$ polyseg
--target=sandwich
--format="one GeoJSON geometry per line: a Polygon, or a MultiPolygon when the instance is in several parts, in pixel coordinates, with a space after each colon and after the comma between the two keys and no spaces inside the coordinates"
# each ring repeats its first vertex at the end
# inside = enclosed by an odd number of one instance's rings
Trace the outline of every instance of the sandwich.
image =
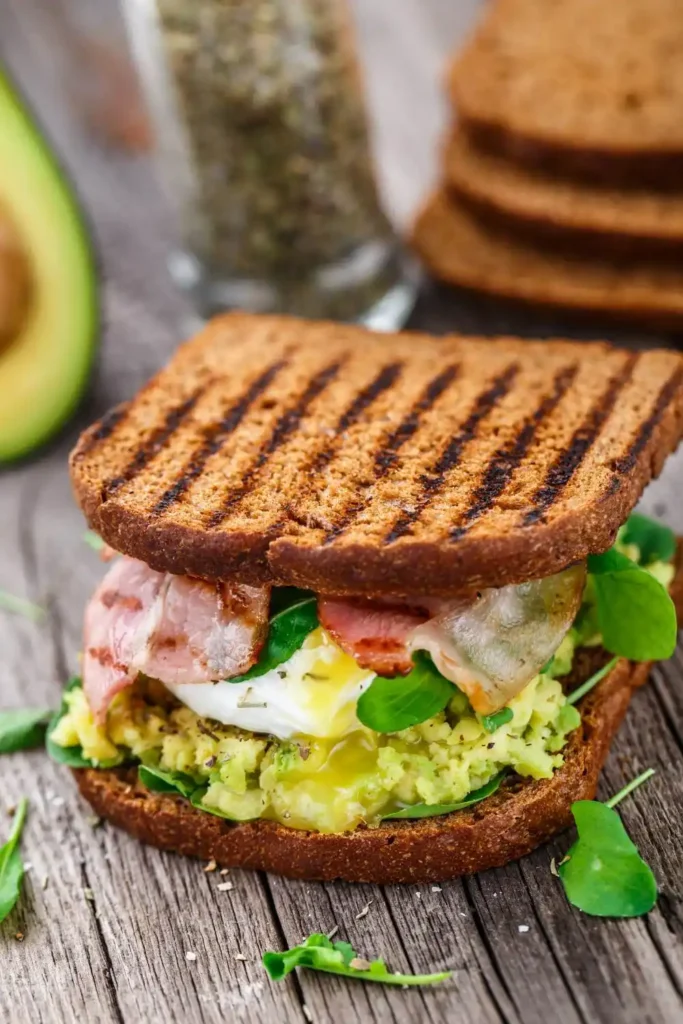
{"type": "Polygon", "coordinates": [[[47,738],[51,755],[73,768],[80,790],[99,815],[147,843],[201,858],[303,878],[380,882],[434,881],[503,864],[526,853],[571,823],[571,802],[593,796],[611,740],[650,661],[671,655],[676,641],[677,552],[672,533],[630,512],[683,434],[683,355],[670,351],[628,352],[601,343],[375,334],[353,326],[233,314],[214,320],[130,401],[115,408],[82,434],[69,463],[76,498],[110,561],[85,610],[81,676],[70,683],[47,738]]]}

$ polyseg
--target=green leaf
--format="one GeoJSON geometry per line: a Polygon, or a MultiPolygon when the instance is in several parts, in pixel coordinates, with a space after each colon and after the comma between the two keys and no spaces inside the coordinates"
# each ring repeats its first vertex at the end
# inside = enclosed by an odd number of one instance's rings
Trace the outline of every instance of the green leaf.
{"type": "Polygon", "coordinates": [[[675,555],[677,543],[674,532],[664,525],[648,517],[638,513],[633,513],[626,522],[620,537],[621,541],[627,544],[634,544],[639,548],[640,556],[640,561],[644,566],[656,561],[670,561],[675,555]]]}
{"type": "Polygon", "coordinates": [[[513,710],[507,706],[492,714],[480,717],[480,721],[482,725],[487,733],[493,733],[499,728],[513,719],[514,715],[513,710]]]}
{"type": "Polygon", "coordinates": [[[480,788],[471,792],[462,800],[456,803],[430,805],[423,803],[409,806],[382,817],[381,821],[392,820],[419,819],[447,814],[467,808],[485,799],[497,791],[504,777],[505,772],[500,772],[480,788]]]}
{"type": "Polygon", "coordinates": [[[613,548],[603,554],[588,556],[588,568],[593,577],[597,601],[597,614],[604,647],[610,652],[635,661],[661,660],[670,657],[676,647],[677,619],[675,608],[668,592],[656,579],[630,559],[613,548]]]}
{"type": "Polygon", "coordinates": [[[24,866],[19,853],[18,846],[27,813],[28,803],[27,798],[22,798],[16,810],[10,835],[6,842],[0,849],[0,923],[4,920],[15,906],[19,897],[24,871],[24,866]]]}
{"type": "MultiPolygon", "coordinates": [[[[53,761],[71,768],[108,768],[120,765],[125,762],[123,757],[105,761],[97,762],[84,757],[81,746],[64,747],[52,741],[52,735],[64,715],[68,713],[68,706],[63,695],[60,708],[49,721],[46,732],[46,749],[48,754],[53,761]]],[[[72,690],[82,686],[82,680],[78,677],[72,677],[67,684],[64,691],[64,695],[72,690]]]]}
{"type": "Polygon", "coordinates": [[[390,973],[381,959],[377,959],[369,963],[358,958],[350,944],[345,942],[333,942],[322,934],[312,934],[303,944],[282,952],[265,952],[262,959],[264,967],[272,980],[278,981],[285,977],[298,966],[366,981],[401,986],[434,984],[450,978],[452,972],[448,971],[430,975],[407,975],[390,973]],[[351,966],[356,961],[363,967],[351,966]]]}
{"type": "Polygon", "coordinates": [[[579,909],[593,916],[610,917],[634,917],[647,913],[654,907],[657,897],[657,885],[652,871],[640,856],[613,807],[655,772],[649,768],[606,803],[586,800],[574,802],[571,808],[579,836],[558,869],[568,901],[579,909]]]}
{"type": "Polygon", "coordinates": [[[188,799],[194,794],[198,787],[198,783],[190,776],[181,772],[163,770],[155,766],[147,764],[140,764],[138,768],[138,779],[148,790],[165,793],[175,792],[188,799]]]}
{"type": "Polygon", "coordinates": [[[268,636],[257,663],[245,673],[226,681],[230,683],[238,683],[257,678],[274,669],[289,659],[303,644],[307,636],[318,626],[317,601],[315,597],[306,597],[277,612],[270,620],[268,636]]]}
{"type": "Polygon", "coordinates": [[[12,709],[0,711],[0,754],[10,753],[33,748],[42,744],[44,740],[47,727],[53,713],[48,709],[12,709]]]}
{"type": "Polygon", "coordinates": [[[357,702],[357,715],[362,724],[377,732],[384,733],[397,732],[418,724],[431,718],[446,707],[456,691],[456,687],[438,672],[428,655],[423,652],[416,652],[413,656],[414,669],[406,676],[393,678],[376,677],[357,702]]]}
{"type": "Polygon", "coordinates": [[[99,552],[106,546],[104,541],[94,530],[87,530],[83,535],[82,539],[90,548],[97,552],[99,552]]]}
{"type": "Polygon", "coordinates": [[[10,613],[22,616],[34,622],[40,622],[45,618],[46,610],[42,607],[28,600],[14,595],[7,591],[0,589],[0,609],[10,613]]]}

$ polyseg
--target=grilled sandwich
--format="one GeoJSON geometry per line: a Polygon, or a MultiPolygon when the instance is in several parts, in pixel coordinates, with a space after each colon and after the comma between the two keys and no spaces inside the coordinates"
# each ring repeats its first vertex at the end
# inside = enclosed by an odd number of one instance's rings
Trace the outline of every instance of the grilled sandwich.
{"type": "Polygon", "coordinates": [[[82,679],[73,680],[49,732],[48,749],[75,770],[79,786],[96,811],[145,841],[181,852],[299,877],[388,882],[434,880],[506,863],[568,825],[572,800],[593,795],[609,743],[651,660],[670,655],[676,638],[676,554],[669,530],[628,513],[683,434],[683,356],[669,351],[627,352],[599,343],[371,334],[357,327],[232,314],[214,321],[137,395],[85,431],[70,459],[75,495],[89,523],[114,557],[85,612],[82,679]]]}

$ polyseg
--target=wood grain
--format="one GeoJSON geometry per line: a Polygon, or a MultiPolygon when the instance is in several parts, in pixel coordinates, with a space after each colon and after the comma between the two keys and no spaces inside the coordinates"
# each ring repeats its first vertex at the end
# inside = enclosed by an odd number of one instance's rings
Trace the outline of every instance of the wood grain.
{"type": "MultiPolygon", "coordinates": [[[[105,826],[94,828],[68,773],[37,752],[0,758],[0,811],[27,794],[32,805],[22,849],[31,866],[18,908],[0,928],[0,1020],[69,1024],[74,1020],[119,1024],[162,1021],[343,1022],[463,1021],[467,1024],[614,1022],[680,1022],[683,1002],[683,656],[680,652],[635,699],[605,772],[605,795],[651,763],[659,776],[623,805],[624,821],[658,876],[662,892],[656,909],[644,920],[605,923],[569,909],[549,864],[568,847],[568,836],[505,869],[441,886],[378,887],[298,883],[233,871],[231,892],[218,892],[219,877],[193,862],[147,849],[105,826]],[[259,965],[262,950],[293,944],[312,931],[336,929],[365,955],[382,955],[394,969],[425,971],[451,967],[454,980],[431,990],[391,990],[305,973],[275,987],[259,965]]],[[[0,586],[48,604],[51,613],[43,626],[0,613],[0,699],[3,706],[56,703],[62,682],[77,666],[82,606],[102,567],[82,541],[83,526],[70,494],[64,459],[79,426],[134,391],[190,329],[190,313],[168,282],[163,264],[173,229],[147,157],[104,147],[66,102],[63,85],[73,34],[42,0],[0,0],[0,50],[58,144],[92,217],[103,270],[105,332],[99,371],[88,401],[66,437],[35,461],[0,477],[0,586]]],[[[377,146],[390,209],[404,223],[433,173],[433,146],[443,114],[437,79],[444,54],[463,25],[463,8],[449,0],[355,0],[377,129],[377,146]]],[[[458,299],[444,289],[427,288],[413,319],[419,328],[568,333],[559,318],[530,321],[489,305],[458,299]]],[[[646,507],[665,513],[683,531],[683,459],[677,458],[647,496],[646,507]]],[[[116,36],[110,3],[60,0],[61,14],[90,15],[86,23],[116,36]]],[[[621,336],[626,343],[649,344],[655,339],[621,336]]],[[[589,336],[591,328],[571,329],[572,336],[589,336]]]]}

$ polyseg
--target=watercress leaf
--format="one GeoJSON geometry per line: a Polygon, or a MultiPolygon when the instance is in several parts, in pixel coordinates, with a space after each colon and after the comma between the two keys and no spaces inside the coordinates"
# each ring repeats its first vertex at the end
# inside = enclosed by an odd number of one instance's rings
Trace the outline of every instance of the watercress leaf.
{"type": "Polygon", "coordinates": [[[668,591],[652,576],[614,548],[602,554],[588,557],[588,568],[593,577],[597,601],[597,613],[603,645],[609,652],[637,661],[659,660],[669,658],[675,649],[677,634],[677,618],[675,608],[668,591]]]}
{"type": "Polygon", "coordinates": [[[15,752],[32,748],[41,745],[44,741],[47,725],[52,716],[52,711],[45,709],[12,709],[0,711],[0,754],[15,752]]]}
{"type": "Polygon", "coordinates": [[[456,803],[431,805],[423,803],[412,805],[391,813],[382,817],[381,821],[392,820],[419,819],[447,814],[467,808],[487,798],[497,791],[504,777],[504,772],[500,772],[483,786],[471,792],[462,800],[456,803]]]}
{"type": "MultiPolygon", "coordinates": [[[[65,747],[54,742],[51,737],[63,716],[68,713],[68,706],[63,695],[60,708],[51,718],[47,727],[45,740],[47,753],[53,761],[71,768],[106,768],[118,766],[124,762],[123,756],[114,759],[98,762],[85,757],[80,745],[65,747]]],[[[64,689],[64,695],[72,690],[82,686],[82,680],[78,677],[72,677],[64,689]]]]}
{"type": "Polygon", "coordinates": [[[414,669],[406,676],[392,678],[376,677],[357,702],[357,715],[361,723],[372,730],[382,733],[396,732],[411,727],[429,719],[445,708],[455,693],[456,687],[439,673],[429,657],[423,652],[416,652],[413,656],[414,669]]]}
{"type": "Polygon", "coordinates": [[[167,793],[173,792],[178,793],[189,800],[197,788],[197,782],[190,776],[182,772],[166,771],[150,764],[140,764],[138,768],[138,779],[148,790],[167,793]]]}
{"type": "Polygon", "coordinates": [[[22,616],[34,622],[40,622],[44,619],[46,612],[44,608],[26,599],[17,596],[0,588],[0,610],[22,616]]]}
{"type": "Polygon", "coordinates": [[[480,717],[480,721],[482,725],[487,733],[493,733],[499,728],[513,719],[514,713],[510,707],[505,707],[492,714],[480,717]]]}
{"type": "Polygon", "coordinates": [[[282,952],[265,952],[261,961],[272,980],[281,980],[298,966],[360,980],[393,985],[415,985],[434,984],[450,978],[452,972],[448,971],[429,975],[407,975],[390,973],[380,958],[369,963],[359,958],[349,943],[343,942],[332,943],[324,934],[313,934],[300,945],[282,952]],[[354,967],[354,962],[364,965],[354,967]]]}
{"type": "Polygon", "coordinates": [[[300,649],[306,638],[318,626],[317,603],[315,597],[306,597],[288,606],[276,614],[270,619],[267,639],[256,664],[244,674],[228,679],[229,683],[239,683],[261,676],[288,660],[296,651],[300,649]]]}
{"type": "Polygon", "coordinates": [[[636,847],[630,839],[617,813],[609,807],[597,801],[575,801],[572,810],[579,836],[558,869],[569,902],[584,912],[594,916],[617,917],[634,917],[647,913],[655,904],[657,897],[656,881],[650,868],[641,858],[636,847]]]}
{"type": "Polygon", "coordinates": [[[0,923],[4,920],[15,906],[19,897],[24,871],[24,866],[18,848],[20,838],[27,812],[28,802],[24,797],[20,802],[16,810],[10,835],[4,845],[0,847],[0,923]]]}
{"type": "Polygon", "coordinates": [[[633,513],[627,521],[621,535],[621,540],[627,544],[634,544],[639,548],[640,556],[640,561],[644,566],[656,561],[670,561],[674,556],[676,549],[676,538],[674,532],[666,526],[640,513],[633,513]]]}

